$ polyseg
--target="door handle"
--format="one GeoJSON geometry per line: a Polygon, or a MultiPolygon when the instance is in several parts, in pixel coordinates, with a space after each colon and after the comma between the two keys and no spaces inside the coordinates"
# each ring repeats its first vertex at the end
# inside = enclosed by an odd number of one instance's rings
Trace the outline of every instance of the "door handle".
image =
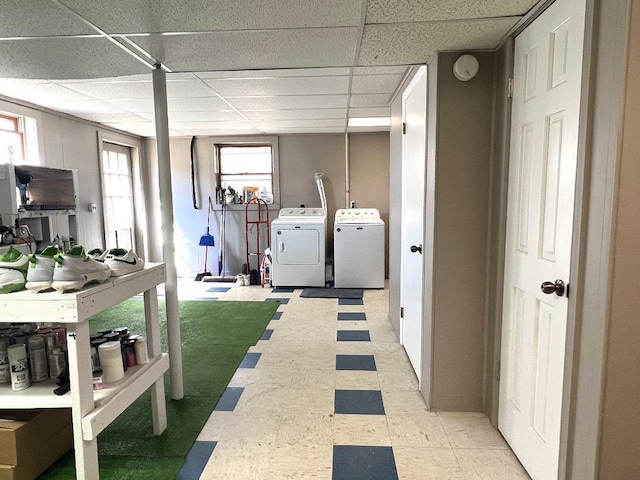
{"type": "Polygon", "coordinates": [[[558,296],[563,296],[565,292],[565,285],[563,281],[558,279],[554,282],[546,281],[541,284],[541,289],[543,293],[547,294],[551,294],[555,293],[558,296]]]}
{"type": "Polygon", "coordinates": [[[422,244],[421,244],[417,246],[416,245],[412,245],[410,248],[410,250],[412,253],[416,253],[417,252],[421,254],[422,254],[422,244]]]}

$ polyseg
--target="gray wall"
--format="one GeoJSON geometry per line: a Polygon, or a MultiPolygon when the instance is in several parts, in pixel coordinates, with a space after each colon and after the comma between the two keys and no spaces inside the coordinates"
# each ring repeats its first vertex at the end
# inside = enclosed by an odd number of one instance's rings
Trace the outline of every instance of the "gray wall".
{"type": "MultiPolygon", "coordinates": [[[[328,225],[329,238],[328,243],[330,255],[332,251],[332,227],[336,209],[345,205],[345,192],[346,172],[344,134],[307,134],[301,135],[283,135],[278,137],[280,177],[280,205],[272,205],[270,209],[270,221],[276,218],[280,207],[304,205],[309,206],[320,206],[320,200],[313,175],[318,172],[324,174],[324,185],[329,210],[328,225]]],[[[178,275],[189,278],[202,269],[204,261],[204,247],[198,247],[198,240],[206,231],[207,197],[215,194],[213,169],[214,165],[212,138],[203,137],[196,140],[196,157],[198,202],[199,210],[193,209],[191,193],[190,138],[173,138],[170,142],[172,181],[174,200],[175,237],[178,275]]],[[[246,262],[245,205],[230,206],[225,212],[225,276],[232,276],[240,272],[242,265],[246,262]]],[[[388,145],[371,158],[367,149],[364,154],[360,153],[361,147],[371,143],[383,144],[388,134],[359,134],[350,134],[350,141],[357,144],[352,148],[353,168],[362,172],[371,159],[375,168],[371,171],[370,180],[362,177],[352,181],[352,188],[363,189],[357,184],[370,181],[377,185],[388,185],[388,145]]],[[[151,236],[153,257],[161,260],[159,201],[157,181],[151,180],[149,189],[150,207],[149,219],[155,234],[151,236]]],[[[221,214],[218,207],[211,214],[211,230],[217,245],[209,250],[208,268],[214,275],[218,275],[218,259],[220,251],[220,236],[221,214]]],[[[146,139],[146,146],[150,160],[148,173],[150,179],[157,179],[157,165],[154,139],[146,139]]],[[[385,207],[388,203],[388,188],[380,192],[380,206],[385,207]]],[[[261,231],[261,243],[266,247],[266,231],[261,231]]],[[[255,236],[250,236],[250,241],[254,242],[255,236]]],[[[250,246],[255,251],[255,243],[250,246]]]]}
{"type": "MultiPolygon", "coordinates": [[[[492,175],[492,150],[495,53],[475,53],[480,63],[480,72],[470,82],[460,82],[452,75],[452,66],[460,53],[440,54],[429,67],[429,89],[427,133],[427,201],[425,219],[425,245],[432,241],[433,249],[425,250],[426,277],[425,282],[423,358],[430,363],[431,375],[424,371],[421,390],[433,410],[483,411],[486,367],[487,301],[489,254],[488,240],[490,220],[492,175]]],[[[396,129],[391,131],[390,171],[400,172],[402,164],[402,141],[397,132],[402,120],[398,98],[394,106],[396,129]]],[[[395,328],[399,329],[399,320],[394,315],[400,300],[399,283],[389,282],[390,316],[395,328]]],[[[400,203],[390,199],[390,221],[392,225],[400,221],[400,203]]],[[[390,259],[399,258],[399,239],[392,235],[390,259]]],[[[390,189],[398,188],[400,173],[391,176],[390,189]]],[[[392,264],[389,277],[400,279],[399,267],[392,264]]]]}
{"type": "Polygon", "coordinates": [[[389,228],[389,195],[399,195],[399,189],[391,193],[389,186],[389,166],[390,136],[388,132],[366,135],[350,135],[349,145],[350,159],[350,201],[355,201],[356,208],[375,208],[379,210],[381,217],[385,223],[385,267],[386,277],[388,277],[388,260],[389,242],[388,238],[389,228]]]}
{"type": "Polygon", "coordinates": [[[502,304],[502,291],[504,267],[504,250],[506,231],[506,210],[510,136],[511,100],[508,96],[508,80],[513,74],[513,40],[511,39],[495,54],[494,73],[495,82],[494,87],[493,125],[494,134],[491,157],[490,219],[490,227],[488,243],[489,253],[487,304],[486,349],[485,390],[485,413],[497,429],[499,384],[496,377],[497,366],[500,359],[500,352],[502,304]]]}
{"type": "Polygon", "coordinates": [[[438,101],[437,108],[436,183],[433,309],[433,352],[432,407],[437,410],[462,410],[482,411],[483,404],[487,271],[487,240],[489,220],[489,196],[494,53],[474,53],[481,65],[477,76],[469,82],[460,82],[452,75],[453,64],[460,54],[447,53],[438,55],[438,101]]]}
{"type": "Polygon", "coordinates": [[[640,138],[638,134],[640,127],[640,85],[637,80],[640,75],[640,5],[633,1],[630,27],[629,56],[627,60],[626,87],[623,92],[625,102],[618,164],[617,207],[614,219],[615,234],[612,242],[610,300],[608,346],[605,356],[605,394],[603,400],[599,479],[637,479],[640,471],[640,416],[637,411],[640,398],[640,355],[639,340],[640,296],[638,290],[640,283],[640,255],[638,245],[640,234],[640,223],[638,219],[638,207],[640,203],[640,138]]]}

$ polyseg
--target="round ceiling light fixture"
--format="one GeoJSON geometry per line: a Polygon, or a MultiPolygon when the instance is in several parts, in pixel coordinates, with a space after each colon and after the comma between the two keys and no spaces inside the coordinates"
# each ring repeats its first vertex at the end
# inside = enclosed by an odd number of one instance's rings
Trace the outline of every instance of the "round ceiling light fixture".
{"type": "Polygon", "coordinates": [[[454,64],[453,69],[454,76],[461,81],[468,81],[475,77],[479,69],[479,63],[477,59],[472,55],[468,54],[464,54],[459,57],[454,64]]]}

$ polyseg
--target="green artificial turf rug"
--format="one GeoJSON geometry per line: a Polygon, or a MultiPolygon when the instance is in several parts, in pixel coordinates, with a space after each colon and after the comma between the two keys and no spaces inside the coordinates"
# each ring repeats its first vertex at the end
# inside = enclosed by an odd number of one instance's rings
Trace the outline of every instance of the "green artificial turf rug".
{"type": "MultiPolygon", "coordinates": [[[[183,464],[186,456],[248,349],[257,342],[279,305],[273,302],[207,301],[181,301],[180,305],[181,335],[183,360],[184,398],[178,401],[169,400],[171,389],[169,373],[165,375],[168,428],[161,436],[154,436],[152,432],[151,405],[150,395],[148,391],[138,399],[98,437],[100,478],[117,480],[152,479],[157,480],[174,479],[183,464]]],[[[138,299],[130,299],[90,319],[91,333],[103,328],[128,327],[131,333],[144,334],[144,303],[138,299]]],[[[73,452],[68,452],[40,478],[51,479],[74,479],[75,475],[73,452]]],[[[167,351],[166,342],[166,319],[164,303],[160,301],[160,317],[163,351],[167,351]]]]}

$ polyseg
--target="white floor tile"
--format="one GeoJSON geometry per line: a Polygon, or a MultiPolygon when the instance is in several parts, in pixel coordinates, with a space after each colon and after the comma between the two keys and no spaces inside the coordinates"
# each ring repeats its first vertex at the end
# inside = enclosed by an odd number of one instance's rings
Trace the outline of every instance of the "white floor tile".
{"type": "Polygon", "coordinates": [[[277,306],[282,318],[270,322],[267,328],[274,330],[270,340],[260,340],[248,351],[262,354],[255,369],[238,369],[229,385],[245,388],[234,412],[213,412],[199,435],[198,440],[218,442],[200,479],[207,480],[251,480],[308,479],[331,480],[333,445],[392,446],[399,480],[505,480],[528,479],[527,475],[498,432],[493,429],[483,413],[429,412],[418,388],[417,378],[393,327],[388,319],[388,289],[364,291],[364,305],[339,305],[336,299],[300,298],[301,288],[291,293],[272,293],[272,289],[258,286],[238,287],[231,283],[196,282],[184,278],[179,284],[179,298],[216,297],[220,300],[263,301],[267,298],[289,298],[289,303],[277,306]],[[334,413],[334,389],[347,390],[381,390],[386,415],[347,415],[334,413]],[[336,370],[336,355],[374,355],[377,371],[336,370]],[[336,342],[336,330],[369,330],[370,342],[336,342]],[[365,312],[367,321],[336,320],[339,312],[365,312]],[[205,292],[213,286],[230,287],[228,292],[205,292]]]}

